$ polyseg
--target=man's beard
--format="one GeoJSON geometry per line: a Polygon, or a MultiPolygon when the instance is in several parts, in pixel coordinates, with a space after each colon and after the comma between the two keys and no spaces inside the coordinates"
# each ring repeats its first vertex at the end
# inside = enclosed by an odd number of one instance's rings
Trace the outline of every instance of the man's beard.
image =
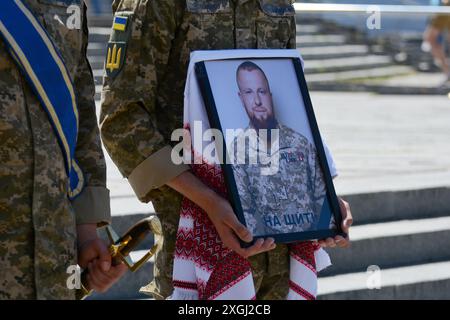
{"type": "Polygon", "coordinates": [[[251,119],[250,117],[252,127],[257,130],[264,129],[270,130],[276,128],[278,123],[272,113],[270,116],[265,119],[258,119],[258,118],[254,116],[251,119]]]}

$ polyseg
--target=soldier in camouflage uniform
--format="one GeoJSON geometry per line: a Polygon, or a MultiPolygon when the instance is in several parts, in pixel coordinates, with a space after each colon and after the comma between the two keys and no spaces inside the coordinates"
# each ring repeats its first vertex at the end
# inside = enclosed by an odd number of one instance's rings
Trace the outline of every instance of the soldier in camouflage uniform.
{"type": "Polygon", "coordinates": [[[236,75],[239,91],[238,95],[250,120],[250,125],[233,140],[234,164],[233,169],[236,183],[247,224],[254,236],[260,236],[264,234],[272,234],[308,231],[317,227],[326,192],[325,184],[315,147],[306,137],[279,122],[276,118],[269,82],[263,70],[256,64],[250,61],[244,61],[237,69],[236,75]]]}
{"type": "MultiPolygon", "coordinates": [[[[201,194],[200,189],[205,190],[203,185],[187,177],[188,165],[174,165],[171,159],[171,135],[173,130],[183,127],[183,95],[190,53],[195,50],[263,48],[295,48],[296,37],[295,12],[290,0],[115,0],[112,7],[115,14],[113,29],[109,44],[102,98],[101,133],[106,149],[141,201],[152,202],[161,220],[164,234],[164,244],[156,257],[154,273],[155,279],[148,289],[158,298],[165,298],[172,293],[172,274],[175,243],[182,197],[175,189],[185,194],[192,192],[191,200],[200,205],[208,213],[224,243],[234,250],[241,250],[228,244],[224,237],[233,215],[230,209],[220,211],[212,205],[210,211],[193,199],[197,195],[199,200],[207,201],[208,197],[201,194]],[[214,210],[219,217],[227,216],[228,222],[220,226],[210,215],[214,210]],[[187,184],[174,186],[180,179],[187,184]],[[220,215],[218,211],[227,213],[220,215]]],[[[252,257],[256,287],[260,289],[258,298],[285,297],[288,291],[288,267],[289,259],[287,247],[280,244],[275,250],[252,257]],[[271,266],[266,274],[269,261],[271,266]]],[[[246,241],[252,240],[240,225],[238,235],[246,241]]],[[[273,243],[259,244],[259,252],[274,248],[273,243]]]]}
{"type": "MultiPolygon", "coordinates": [[[[67,267],[77,264],[77,237],[79,248],[79,264],[86,268],[91,262],[92,275],[100,273],[96,259],[100,251],[103,262],[111,261],[106,246],[97,239],[96,224],[110,222],[109,193],[105,186],[106,170],[95,113],[93,77],[86,58],[87,36],[86,12],[81,0],[62,1],[44,0],[28,0],[24,2],[44,27],[61,53],[74,84],[79,106],[79,129],[76,156],[85,176],[86,188],[72,203],[68,197],[68,181],[62,152],[47,115],[8,51],[4,42],[0,39],[0,238],[0,299],[75,299],[75,290],[67,288],[67,267]],[[68,12],[68,6],[73,4],[80,8],[82,28],[69,29],[65,22],[74,13],[68,12]]],[[[112,284],[124,271],[121,266],[89,281],[91,288],[104,289],[112,284]]]]}

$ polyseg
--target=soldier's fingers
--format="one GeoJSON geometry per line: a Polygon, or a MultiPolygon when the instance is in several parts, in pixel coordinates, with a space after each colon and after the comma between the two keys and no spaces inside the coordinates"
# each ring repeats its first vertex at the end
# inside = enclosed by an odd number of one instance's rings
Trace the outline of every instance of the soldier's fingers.
{"type": "Polygon", "coordinates": [[[347,234],[349,233],[349,229],[350,227],[353,223],[353,219],[349,204],[345,201],[341,199],[339,199],[339,203],[342,216],[343,216],[342,227],[343,231],[347,234]]]}
{"type": "Polygon", "coordinates": [[[271,238],[263,239],[261,238],[256,241],[254,245],[249,248],[246,249],[248,256],[252,256],[260,253],[275,249],[276,245],[273,238],[271,238]]]}
{"type": "Polygon", "coordinates": [[[227,227],[225,227],[226,229],[221,232],[220,233],[220,237],[223,243],[228,249],[232,250],[241,255],[244,256],[245,253],[241,247],[239,242],[233,231],[227,227]]]}
{"type": "Polygon", "coordinates": [[[236,234],[239,238],[246,242],[248,242],[252,241],[253,237],[251,233],[245,226],[241,224],[237,218],[234,214],[234,213],[228,217],[227,218],[225,222],[236,234]]]}
{"type": "Polygon", "coordinates": [[[346,239],[343,237],[339,235],[334,238],[334,239],[337,246],[342,248],[347,247],[348,243],[347,239],[346,239]]]}
{"type": "Polygon", "coordinates": [[[95,282],[95,281],[91,276],[89,273],[86,277],[88,288],[91,290],[97,291],[98,286],[95,282]]]}
{"type": "Polygon", "coordinates": [[[335,242],[333,238],[327,238],[326,240],[326,244],[327,246],[332,248],[336,246],[335,242]]]}
{"type": "Polygon", "coordinates": [[[91,275],[101,287],[101,289],[104,289],[110,285],[114,279],[114,277],[109,273],[111,272],[104,272],[100,267],[100,262],[97,260],[92,263],[91,275]]]}
{"type": "Polygon", "coordinates": [[[95,243],[96,249],[99,255],[99,261],[101,269],[106,272],[110,269],[111,265],[111,256],[106,245],[102,240],[98,239],[95,243]]]}
{"type": "Polygon", "coordinates": [[[342,241],[338,243],[337,244],[338,247],[342,248],[346,248],[350,247],[350,242],[351,241],[346,240],[342,241]]]}
{"type": "Polygon", "coordinates": [[[326,247],[326,242],[323,240],[318,240],[319,245],[322,247],[326,247]]]}
{"type": "Polygon", "coordinates": [[[112,267],[108,273],[109,274],[111,279],[113,280],[117,280],[118,279],[124,275],[128,269],[126,265],[123,263],[120,264],[112,267]]]}
{"type": "Polygon", "coordinates": [[[354,218],[350,217],[343,220],[342,225],[342,230],[345,234],[349,234],[351,225],[353,224],[353,219],[354,218]]]}
{"type": "Polygon", "coordinates": [[[247,257],[257,254],[262,251],[261,250],[261,249],[264,243],[264,239],[260,238],[258,239],[257,239],[253,245],[249,247],[244,249],[244,250],[246,253],[247,257]]]}
{"type": "Polygon", "coordinates": [[[101,284],[98,279],[94,274],[95,272],[94,273],[93,263],[89,263],[88,265],[88,269],[89,271],[86,277],[86,278],[88,282],[89,288],[95,291],[99,291],[103,289],[102,288],[101,284]]]}
{"type": "Polygon", "coordinates": [[[80,249],[79,256],[79,263],[82,267],[93,261],[95,259],[100,259],[102,263],[101,266],[104,271],[109,270],[111,263],[111,257],[109,253],[108,249],[105,243],[100,239],[96,239],[90,241],[80,249]]]}
{"type": "Polygon", "coordinates": [[[269,251],[275,249],[276,246],[275,241],[273,238],[266,238],[261,248],[262,252],[269,251]]]}

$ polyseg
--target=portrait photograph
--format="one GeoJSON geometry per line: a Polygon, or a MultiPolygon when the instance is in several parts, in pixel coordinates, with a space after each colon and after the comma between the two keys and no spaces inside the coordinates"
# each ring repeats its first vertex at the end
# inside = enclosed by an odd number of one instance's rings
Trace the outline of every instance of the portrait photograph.
{"type": "Polygon", "coordinates": [[[340,234],[340,211],[332,180],[336,170],[333,165],[328,163],[328,150],[322,143],[304,78],[300,59],[286,58],[254,58],[205,61],[197,64],[196,70],[211,127],[222,131],[223,166],[227,186],[233,207],[240,221],[247,226],[255,238],[273,237],[277,242],[291,242],[301,240],[319,239],[340,234]]]}

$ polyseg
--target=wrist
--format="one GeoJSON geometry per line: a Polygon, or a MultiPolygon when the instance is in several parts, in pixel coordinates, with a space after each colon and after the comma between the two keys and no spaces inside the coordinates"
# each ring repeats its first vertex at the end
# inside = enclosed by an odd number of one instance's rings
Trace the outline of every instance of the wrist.
{"type": "Polygon", "coordinates": [[[77,245],[78,249],[82,248],[84,246],[88,243],[98,238],[97,229],[97,225],[95,224],[79,224],[81,225],[77,225],[77,245]]]}
{"type": "Polygon", "coordinates": [[[217,208],[221,206],[224,201],[226,201],[225,199],[218,194],[213,190],[209,188],[208,189],[203,191],[200,202],[202,202],[197,204],[209,215],[215,211],[217,210],[217,208]]]}
{"type": "Polygon", "coordinates": [[[213,190],[206,185],[202,182],[194,175],[190,172],[185,172],[168,183],[168,186],[172,188],[186,197],[196,204],[201,208],[207,212],[207,213],[213,211],[214,208],[217,208],[218,203],[223,203],[221,202],[225,200],[213,190]]]}

